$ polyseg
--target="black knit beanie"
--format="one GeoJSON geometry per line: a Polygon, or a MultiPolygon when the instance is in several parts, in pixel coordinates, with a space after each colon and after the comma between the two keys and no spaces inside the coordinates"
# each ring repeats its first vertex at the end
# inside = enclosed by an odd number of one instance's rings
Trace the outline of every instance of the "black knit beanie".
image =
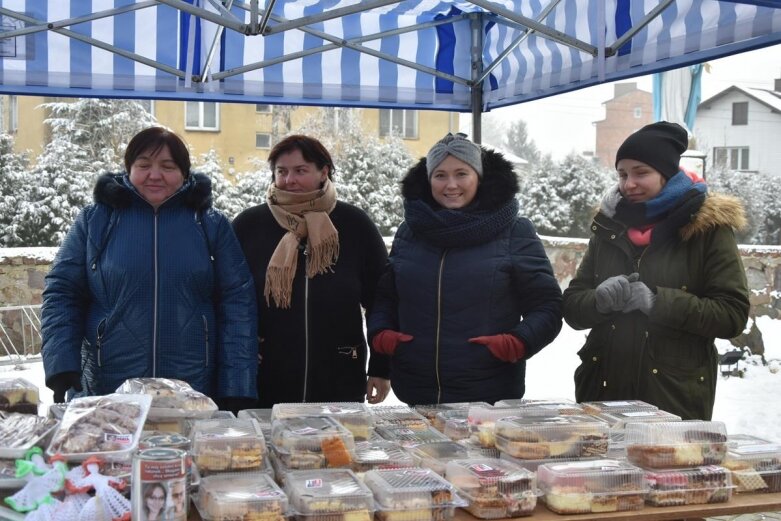
{"type": "Polygon", "coordinates": [[[631,159],[642,162],[654,168],[668,180],[679,172],[680,155],[688,149],[688,135],[686,130],[678,124],[664,121],[660,121],[645,126],[628,137],[619,148],[616,154],[616,167],[620,159],[631,159]]]}

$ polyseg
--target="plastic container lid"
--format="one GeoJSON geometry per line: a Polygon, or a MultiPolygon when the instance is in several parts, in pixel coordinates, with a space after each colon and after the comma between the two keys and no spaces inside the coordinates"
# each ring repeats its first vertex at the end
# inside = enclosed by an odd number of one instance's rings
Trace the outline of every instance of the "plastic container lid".
{"type": "Polygon", "coordinates": [[[315,516],[329,514],[351,512],[350,521],[370,521],[375,508],[372,491],[363,484],[351,470],[345,469],[324,469],[326,470],[289,472],[286,476],[285,483],[285,491],[288,495],[291,507],[298,515],[307,516],[315,516]],[[365,512],[365,517],[361,516],[365,512]]]}
{"type": "Polygon", "coordinates": [[[272,421],[271,441],[279,452],[291,454],[304,453],[324,453],[327,457],[330,453],[334,461],[346,458],[345,452],[352,452],[354,448],[354,438],[351,432],[335,419],[327,417],[305,417],[301,418],[286,418],[272,421]]]}
{"type": "Polygon", "coordinates": [[[262,432],[267,441],[270,442],[271,438],[271,415],[272,409],[269,408],[265,409],[248,409],[240,410],[237,414],[238,419],[253,419],[259,423],[262,432]]]}
{"type": "Polygon", "coordinates": [[[669,470],[645,471],[645,479],[650,488],[646,498],[647,502],[654,506],[671,506],[725,502],[730,500],[734,488],[729,471],[723,467],[712,465],[693,468],[669,470]]]}
{"type": "Polygon", "coordinates": [[[508,407],[528,409],[537,409],[553,411],[554,412],[561,411],[560,414],[583,414],[583,407],[574,401],[567,399],[527,399],[509,399],[497,401],[494,407],[508,407]]]}
{"type": "Polygon", "coordinates": [[[540,465],[537,470],[538,485],[544,493],[547,506],[552,511],[565,514],[635,510],[644,508],[644,495],[648,488],[642,470],[624,461],[601,459],[600,460],[551,463],[540,465]]]}
{"type": "Polygon", "coordinates": [[[62,419],[54,434],[47,450],[47,455],[52,456],[60,452],[68,461],[82,461],[92,456],[98,456],[107,461],[127,460],[137,448],[151,401],[151,396],[134,394],[114,394],[77,398],[69,402],[62,419]]]}
{"type": "Polygon", "coordinates": [[[775,442],[759,437],[752,435],[738,433],[740,434],[727,434],[727,444],[729,451],[744,445],[748,445],[775,444],[775,442]]]}
{"type": "Polygon", "coordinates": [[[447,462],[454,459],[463,459],[469,457],[469,450],[464,446],[454,441],[442,441],[436,442],[426,443],[414,446],[408,449],[415,460],[416,466],[424,467],[432,469],[438,474],[444,476],[447,462]]]}
{"type": "Polygon", "coordinates": [[[355,448],[355,456],[352,469],[357,473],[377,469],[400,468],[416,466],[413,456],[402,448],[398,443],[385,440],[376,440],[374,441],[367,441],[357,442],[355,448]]]}
{"type": "Polygon", "coordinates": [[[470,426],[470,439],[484,447],[489,448],[495,447],[495,421],[501,418],[518,415],[519,411],[518,407],[513,407],[473,406],[468,411],[468,422],[470,426]]]}
{"type": "Polygon", "coordinates": [[[286,495],[268,474],[249,473],[225,474],[203,477],[200,482],[199,491],[194,500],[203,521],[231,519],[255,519],[254,515],[262,514],[263,521],[283,521],[288,511],[288,499],[286,495]]]}
{"type": "Polygon", "coordinates": [[[21,459],[29,449],[35,446],[45,446],[47,439],[58,425],[58,421],[28,414],[16,413],[10,413],[0,416],[0,458],[15,459],[21,459]]]}
{"type": "Polygon", "coordinates": [[[380,511],[415,511],[421,509],[441,509],[451,507],[464,506],[468,503],[457,494],[453,485],[430,469],[416,468],[373,470],[367,472],[364,477],[365,484],[373,493],[380,511]]]}
{"type": "Polygon", "coordinates": [[[472,406],[483,406],[490,407],[490,404],[486,402],[454,402],[452,403],[418,405],[415,406],[415,410],[433,423],[434,420],[438,413],[448,411],[466,411],[472,406]]]}
{"type": "Polygon", "coordinates": [[[625,429],[626,424],[632,422],[638,423],[665,422],[678,422],[682,420],[681,417],[665,411],[657,409],[647,409],[649,410],[625,411],[612,411],[593,414],[593,416],[609,424],[612,429],[625,429]]]}
{"type": "Polygon", "coordinates": [[[381,406],[369,408],[376,426],[385,425],[392,425],[405,426],[411,429],[426,429],[431,425],[424,416],[410,408],[405,406],[381,406]]]}
{"type": "Polygon", "coordinates": [[[359,440],[366,440],[370,438],[373,428],[373,419],[367,404],[355,402],[331,402],[327,403],[282,403],[273,405],[271,420],[310,417],[330,417],[335,419],[353,433],[354,439],[359,440]]]}
{"type": "Polygon", "coordinates": [[[683,422],[627,423],[625,430],[625,440],[628,461],[645,468],[663,469],[722,464],[726,455],[726,428],[723,422],[696,421],[687,421],[683,422]]]}
{"type": "Polygon", "coordinates": [[[523,468],[536,473],[536,472],[540,465],[551,463],[577,462],[584,461],[593,461],[605,459],[617,459],[615,458],[607,458],[599,456],[595,457],[575,458],[565,459],[559,458],[550,458],[535,460],[522,459],[514,457],[506,453],[501,453],[498,457],[499,459],[513,463],[523,468]]]}
{"type": "Polygon", "coordinates": [[[254,471],[261,469],[266,451],[265,441],[258,423],[253,420],[225,419],[198,420],[191,431],[192,447],[191,451],[196,464],[203,475],[219,472],[254,471]]]}
{"type": "Polygon", "coordinates": [[[584,411],[589,414],[611,413],[641,411],[658,410],[658,407],[649,403],[639,400],[617,400],[615,401],[593,401],[580,403],[584,411]]]}
{"type": "Polygon", "coordinates": [[[472,439],[458,440],[458,443],[467,448],[470,457],[481,458],[500,458],[500,451],[494,447],[484,447],[479,443],[472,439]]]}
{"type": "Polygon", "coordinates": [[[723,466],[731,470],[733,483],[737,486],[737,492],[781,492],[781,444],[771,442],[757,438],[753,444],[747,442],[729,449],[723,466]]]}
{"type": "Polygon", "coordinates": [[[451,441],[447,436],[430,426],[423,429],[413,429],[405,425],[383,425],[376,428],[377,432],[385,439],[396,442],[406,448],[421,444],[442,441],[451,441]]]}
{"type": "MultiPolygon", "coordinates": [[[[456,441],[469,439],[473,433],[473,426],[469,424],[466,411],[446,411],[438,414],[435,420],[435,427],[452,440],[456,441]]],[[[478,430],[475,426],[474,430],[478,430]]]]}
{"type": "Polygon", "coordinates": [[[579,415],[548,417],[550,416],[511,417],[500,419],[496,424],[496,445],[499,450],[517,458],[534,460],[550,458],[565,458],[603,456],[608,452],[608,428],[607,424],[591,416],[579,415]]]}
{"type": "Polygon", "coordinates": [[[38,388],[35,384],[24,378],[0,378],[0,410],[30,414],[36,414],[40,401],[38,388]]]}
{"type": "Polygon", "coordinates": [[[147,418],[153,421],[180,418],[210,418],[218,408],[214,401],[204,394],[195,390],[186,382],[181,380],[165,378],[152,378],[145,377],[127,379],[115,392],[119,394],[146,394],[152,397],[152,401],[147,418]]]}

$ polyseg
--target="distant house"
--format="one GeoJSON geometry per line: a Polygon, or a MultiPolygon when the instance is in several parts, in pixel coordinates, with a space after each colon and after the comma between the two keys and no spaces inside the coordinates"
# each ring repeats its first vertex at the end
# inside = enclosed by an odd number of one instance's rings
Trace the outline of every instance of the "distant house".
{"type": "Polygon", "coordinates": [[[522,175],[528,172],[529,166],[529,162],[525,159],[510,152],[500,147],[485,143],[482,143],[481,146],[486,149],[501,153],[507,161],[508,160],[513,166],[513,168],[517,174],[522,175]]]}
{"type": "Polygon", "coordinates": [[[699,150],[707,151],[709,164],[714,166],[723,165],[735,170],[781,175],[781,84],[781,79],[775,79],[774,90],[753,88],[733,85],[699,104],[697,114],[694,132],[699,150]]]}
{"type": "Polygon", "coordinates": [[[602,165],[609,168],[614,168],[617,149],[627,136],[639,129],[645,125],[653,122],[653,98],[652,93],[637,88],[637,82],[626,82],[614,84],[614,97],[603,103],[605,107],[605,119],[595,122],[596,132],[596,160],[602,165]]]}

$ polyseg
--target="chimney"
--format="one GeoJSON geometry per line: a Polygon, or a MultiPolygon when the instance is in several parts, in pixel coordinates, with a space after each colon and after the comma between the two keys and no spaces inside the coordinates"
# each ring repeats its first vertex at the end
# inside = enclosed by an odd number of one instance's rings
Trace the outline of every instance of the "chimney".
{"type": "Polygon", "coordinates": [[[614,99],[623,95],[637,90],[637,82],[626,82],[622,83],[614,84],[614,99]]]}

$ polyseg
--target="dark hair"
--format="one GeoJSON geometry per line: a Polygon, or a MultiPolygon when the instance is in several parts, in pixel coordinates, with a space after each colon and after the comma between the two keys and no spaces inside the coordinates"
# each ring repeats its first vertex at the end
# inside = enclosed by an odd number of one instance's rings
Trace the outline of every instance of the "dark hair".
{"type": "Polygon", "coordinates": [[[143,494],[143,498],[148,499],[154,492],[158,488],[162,491],[165,498],[166,492],[165,486],[159,482],[155,482],[145,486],[143,494]]]}
{"type": "Polygon", "coordinates": [[[132,165],[141,154],[150,150],[152,155],[157,154],[163,146],[168,146],[173,160],[181,171],[185,180],[189,176],[191,164],[189,151],[181,138],[173,132],[161,127],[150,127],[139,132],[131,139],[126,148],[124,158],[126,172],[130,173],[132,165]]]}
{"type": "Polygon", "coordinates": [[[281,155],[293,152],[295,150],[299,150],[304,160],[310,163],[314,163],[319,170],[328,166],[328,178],[333,180],[333,175],[335,168],[330,154],[323,144],[315,138],[303,135],[292,135],[285,138],[274,146],[270,152],[268,157],[268,161],[271,168],[273,180],[276,161],[281,155]]]}

